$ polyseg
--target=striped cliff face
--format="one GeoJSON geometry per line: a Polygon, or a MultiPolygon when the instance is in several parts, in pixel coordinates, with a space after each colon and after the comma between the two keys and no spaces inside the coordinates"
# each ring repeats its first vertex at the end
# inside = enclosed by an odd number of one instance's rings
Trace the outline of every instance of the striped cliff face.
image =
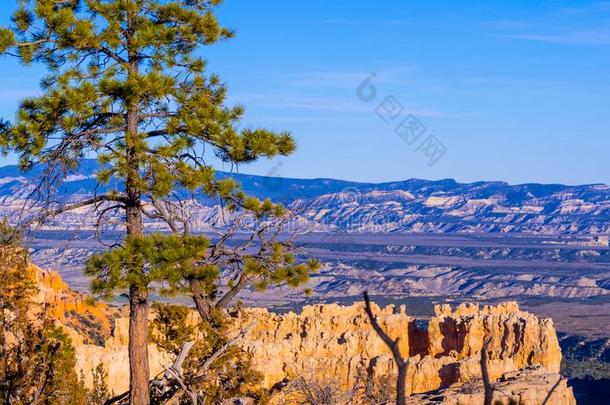
{"type": "Polygon", "coordinates": [[[12,247],[0,247],[0,268],[4,274],[10,271],[25,272],[33,283],[35,296],[31,297],[34,303],[32,311],[43,310],[65,326],[68,332],[76,343],[89,342],[95,341],[99,343],[110,336],[112,323],[111,318],[116,310],[108,307],[105,303],[93,300],[91,297],[72,291],[57,272],[45,270],[29,262],[28,256],[25,249],[12,247]]]}
{"type": "MultiPolygon", "coordinates": [[[[558,184],[530,184],[512,185],[502,182],[459,183],[450,179],[433,181],[415,179],[383,183],[362,183],[328,179],[302,179],[280,178],[219,172],[218,177],[230,176],[241,183],[246,193],[286,204],[294,214],[294,221],[288,226],[297,231],[309,230],[323,232],[424,232],[447,233],[481,232],[490,233],[525,233],[543,235],[586,235],[592,238],[588,243],[608,246],[610,203],[610,187],[602,184],[570,186],[558,184]]],[[[14,166],[0,167],[0,215],[16,220],[33,214],[36,209],[35,204],[22,213],[23,206],[35,185],[41,168],[23,174],[14,166]]],[[[53,195],[54,202],[77,202],[91,197],[94,189],[99,194],[107,191],[108,185],[98,185],[94,176],[99,167],[95,160],[85,160],[75,172],[67,176],[53,195]]],[[[188,205],[193,229],[204,232],[214,226],[223,226],[230,215],[223,213],[216,200],[198,196],[185,195],[184,202],[188,205]]],[[[96,218],[84,209],[67,213],[46,224],[47,228],[57,230],[94,229],[96,218]]],[[[161,229],[165,225],[150,219],[146,225],[149,229],[161,229]]]]}

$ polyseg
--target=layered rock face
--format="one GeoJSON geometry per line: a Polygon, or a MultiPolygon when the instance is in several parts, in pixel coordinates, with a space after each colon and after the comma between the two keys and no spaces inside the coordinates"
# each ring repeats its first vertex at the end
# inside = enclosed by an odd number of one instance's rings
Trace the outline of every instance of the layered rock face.
{"type": "MultiPolygon", "coordinates": [[[[70,337],[75,347],[78,372],[82,371],[86,384],[92,386],[92,373],[99,364],[103,364],[108,373],[108,387],[116,393],[125,391],[129,385],[129,367],[127,347],[128,339],[128,319],[122,316],[121,311],[71,290],[58,273],[42,269],[28,262],[18,250],[0,249],[0,260],[14,262],[16,266],[24,267],[31,279],[36,283],[39,293],[36,299],[44,309],[59,322],[70,337]]],[[[151,362],[151,374],[156,375],[174,360],[151,345],[149,351],[151,362]]]]}
{"type": "MultiPolygon", "coordinates": [[[[542,404],[550,393],[546,405],[569,405],[575,403],[571,389],[559,374],[561,354],[553,323],[550,319],[542,319],[520,310],[516,303],[505,303],[495,306],[461,305],[453,310],[449,305],[436,306],[435,315],[425,323],[410,317],[405,307],[373,307],[380,324],[392,338],[399,338],[402,354],[410,359],[407,380],[407,391],[411,394],[410,403],[423,404],[458,404],[481,403],[483,394],[480,366],[480,356],[485,340],[489,338],[488,365],[491,378],[496,381],[495,399],[526,404],[542,404]]],[[[254,324],[240,343],[244,349],[252,353],[254,365],[263,375],[262,386],[269,388],[282,381],[302,376],[325,383],[331,382],[348,391],[360,387],[367,381],[386,379],[393,381],[396,370],[390,352],[372,329],[361,302],[350,306],[330,305],[305,306],[301,313],[274,314],[264,309],[249,308],[234,321],[235,333],[246,326],[254,324]]],[[[67,327],[75,342],[78,368],[84,372],[86,384],[91,382],[91,371],[100,363],[104,364],[109,376],[108,385],[116,393],[127,389],[129,377],[127,347],[128,320],[116,310],[111,310],[101,304],[93,304],[69,290],[57,275],[31,267],[41,287],[41,293],[55,316],[67,327]],[[83,337],[83,329],[68,321],[76,319],[74,314],[80,314],[96,320],[104,338],[102,342],[83,337]],[[103,332],[107,321],[110,326],[108,333],[103,332]]],[[[151,374],[157,374],[174,360],[150,346],[151,374]]]]}
{"type": "MultiPolygon", "coordinates": [[[[108,374],[107,384],[111,392],[118,394],[126,391],[129,387],[129,360],[127,348],[128,338],[128,319],[123,316],[114,320],[114,325],[112,333],[102,346],[94,344],[80,344],[75,346],[76,351],[77,369],[82,370],[86,385],[92,385],[93,378],[92,372],[101,363],[108,374]]],[[[149,352],[150,370],[152,377],[160,373],[173,362],[174,358],[163,352],[153,345],[149,345],[149,352]]]]}
{"type": "MultiPolygon", "coordinates": [[[[447,306],[437,306],[435,316],[429,320],[427,327],[418,326],[402,306],[396,312],[393,307],[374,308],[380,323],[392,338],[399,337],[401,350],[410,360],[407,382],[408,393],[413,394],[412,403],[430,404],[434,403],[453,404],[480,403],[483,393],[480,368],[480,355],[484,340],[492,338],[488,350],[490,377],[498,382],[495,399],[520,401],[524,404],[541,404],[552,389],[553,395],[546,404],[575,404],[571,390],[559,373],[561,353],[551,320],[541,320],[519,309],[515,302],[494,306],[463,305],[453,310],[447,306]]],[[[301,313],[274,314],[264,309],[251,309],[235,323],[236,330],[255,322],[241,343],[242,347],[253,354],[254,367],[263,373],[263,387],[268,388],[285,379],[290,380],[303,376],[321,382],[331,382],[348,391],[360,387],[367,381],[395,377],[395,367],[390,352],[372,329],[361,303],[350,306],[328,305],[307,306],[301,313]]],[[[78,366],[89,371],[102,361],[107,367],[111,386],[117,392],[127,388],[128,377],[126,344],[127,320],[119,317],[112,335],[103,348],[95,345],[80,345],[77,349],[79,357],[78,366]]],[[[160,371],[173,360],[151,346],[151,366],[154,373],[160,371]]]]}
{"type": "Polygon", "coordinates": [[[89,321],[91,331],[80,330],[76,333],[72,333],[72,337],[77,343],[88,339],[89,332],[93,332],[103,339],[110,335],[111,323],[110,316],[113,311],[104,303],[95,301],[71,290],[58,273],[42,269],[28,261],[26,252],[23,248],[5,247],[0,247],[0,260],[3,268],[23,270],[36,286],[39,294],[33,298],[54,318],[63,324],[70,325],[74,319],[74,326],[82,326],[84,321],[89,321]]]}

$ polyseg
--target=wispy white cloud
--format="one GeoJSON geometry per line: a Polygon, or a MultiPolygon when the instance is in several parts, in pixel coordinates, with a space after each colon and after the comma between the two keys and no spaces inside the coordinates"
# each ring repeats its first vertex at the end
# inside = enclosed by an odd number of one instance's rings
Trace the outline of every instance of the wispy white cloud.
{"type": "Polygon", "coordinates": [[[503,19],[501,20],[491,20],[482,22],[481,25],[482,27],[487,29],[508,30],[527,30],[536,28],[540,24],[535,24],[531,21],[515,20],[503,19]]]}
{"type": "Polygon", "coordinates": [[[540,14],[521,19],[506,19],[486,21],[481,25],[485,28],[492,30],[494,34],[504,38],[526,41],[556,44],[573,45],[605,46],[610,45],[610,29],[608,29],[608,23],[610,16],[610,1],[598,1],[585,4],[579,4],[568,7],[552,7],[540,14]]]}
{"type": "Polygon", "coordinates": [[[343,18],[328,18],[326,19],[312,20],[308,21],[311,23],[318,24],[355,24],[360,22],[360,20],[351,19],[343,18]]]}
{"type": "Polygon", "coordinates": [[[560,12],[566,14],[575,15],[579,15],[595,13],[606,12],[610,12],[610,1],[598,1],[580,6],[562,7],[557,10],[560,12]]]}
{"type": "Polygon", "coordinates": [[[610,32],[590,31],[569,31],[571,32],[557,33],[553,34],[545,33],[524,33],[507,35],[504,37],[520,40],[538,42],[561,44],[572,45],[576,44],[581,45],[610,45],[610,32]]]}
{"type": "Polygon", "coordinates": [[[336,87],[345,87],[349,86],[353,87],[359,83],[371,73],[369,72],[310,72],[308,73],[296,74],[280,79],[283,84],[301,86],[313,86],[336,87]]]}
{"type": "Polygon", "coordinates": [[[316,24],[341,25],[385,25],[385,26],[410,24],[414,21],[407,19],[361,19],[343,18],[340,17],[336,18],[328,18],[324,19],[310,20],[309,23],[316,24]]]}
{"type": "Polygon", "coordinates": [[[258,106],[267,107],[307,110],[313,110],[334,112],[347,113],[361,113],[371,110],[367,106],[357,102],[357,100],[352,101],[336,97],[323,97],[305,96],[285,94],[251,94],[234,95],[233,98],[241,102],[258,106]]]}
{"type": "Polygon", "coordinates": [[[414,84],[417,82],[412,77],[413,73],[416,69],[406,66],[381,69],[372,69],[368,71],[316,71],[294,74],[280,79],[283,84],[298,86],[319,86],[333,88],[354,88],[360,84],[364,79],[372,74],[375,74],[375,82],[379,84],[396,85],[414,84]]]}
{"type": "MultiPolygon", "coordinates": [[[[365,104],[356,99],[355,94],[353,101],[347,98],[335,97],[326,97],[304,96],[288,94],[243,94],[232,97],[238,101],[253,105],[267,107],[330,112],[339,113],[371,113],[375,110],[375,105],[365,104]]],[[[417,116],[442,118],[455,117],[459,115],[435,110],[416,107],[411,105],[403,104],[405,114],[413,114],[417,116]]]]}
{"type": "Polygon", "coordinates": [[[249,117],[243,121],[245,126],[253,125],[257,125],[261,123],[270,124],[307,124],[316,122],[316,117],[294,117],[282,115],[283,116],[269,116],[264,115],[260,116],[247,116],[249,117]]]}

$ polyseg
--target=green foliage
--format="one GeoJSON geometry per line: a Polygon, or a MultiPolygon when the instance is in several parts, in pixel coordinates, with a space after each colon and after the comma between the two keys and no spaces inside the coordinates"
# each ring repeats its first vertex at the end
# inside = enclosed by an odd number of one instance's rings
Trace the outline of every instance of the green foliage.
{"type": "Polygon", "coordinates": [[[5,52],[13,45],[14,41],[15,40],[13,31],[8,29],[0,29],[0,53],[4,53],[5,52]]]}
{"type": "Polygon", "coordinates": [[[108,377],[108,373],[104,367],[103,363],[99,363],[93,371],[92,369],[92,388],[89,394],[89,401],[91,405],[102,405],[107,400],[114,395],[110,392],[107,383],[108,377]]]}
{"type": "MultiPolygon", "coordinates": [[[[139,234],[143,215],[163,220],[180,236],[189,233],[187,221],[183,221],[181,229],[174,229],[175,209],[181,199],[197,194],[217,198],[230,210],[246,211],[258,221],[270,217],[283,217],[287,213],[283,206],[245,195],[234,180],[217,178],[206,156],[214,155],[231,164],[250,162],[260,158],[291,154],[297,145],[290,134],[259,128],[238,128],[244,113],[244,107],[227,105],[227,86],[218,76],[206,73],[206,61],[199,56],[201,49],[232,37],[234,32],[220,25],[213,12],[223,1],[181,0],[167,2],[158,0],[81,0],[61,1],[34,0],[20,2],[11,27],[0,30],[0,52],[16,56],[25,64],[40,63],[47,66],[48,74],[42,81],[42,94],[22,101],[13,122],[0,124],[0,150],[19,154],[21,167],[26,170],[37,164],[46,164],[45,179],[53,185],[77,168],[82,157],[95,155],[101,164],[95,178],[111,190],[96,202],[107,202],[117,209],[139,211],[129,217],[129,233],[139,234]]],[[[155,235],[130,237],[121,247],[93,258],[86,271],[94,277],[93,290],[108,297],[127,287],[148,288],[151,283],[162,283],[164,293],[174,293],[184,288],[179,279],[199,280],[212,295],[221,271],[217,265],[199,260],[204,249],[203,241],[164,239],[155,235]],[[170,254],[175,246],[179,249],[175,255],[170,254]]],[[[252,257],[238,260],[240,265],[247,265],[248,273],[256,275],[255,288],[264,289],[270,284],[285,282],[293,287],[305,281],[313,263],[299,264],[279,246],[263,251],[273,258],[252,257]]]]}
{"type": "Polygon", "coordinates": [[[601,361],[599,359],[591,358],[582,359],[578,360],[573,358],[567,357],[562,360],[561,374],[569,378],[583,378],[590,377],[595,380],[610,379],[610,363],[601,361]]]}
{"type": "Polygon", "coordinates": [[[188,307],[178,305],[166,304],[155,302],[152,307],[155,313],[155,317],[151,324],[151,329],[152,333],[150,337],[152,342],[162,350],[175,355],[179,354],[183,345],[195,337],[196,327],[188,322],[188,316],[191,311],[188,307]]]}
{"type": "Polygon", "coordinates": [[[1,218],[0,221],[0,247],[8,247],[13,246],[15,247],[20,245],[22,236],[20,232],[15,228],[11,226],[5,218],[1,218]]]}
{"type": "Polygon", "coordinates": [[[0,247],[0,255],[3,259],[0,266],[0,404],[22,404],[35,403],[58,404],[88,404],[87,393],[77,375],[75,369],[76,362],[74,349],[69,338],[55,322],[46,316],[46,312],[32,301],[38,291],[26,270],[27,261],[25,251],[10,247],[0,247]]]}
{"type": "MultiPolygon", "coordinates": [[[[0,319],[2,327],[8,330],[14,327],[16,328],[27,322],[27,318],[28,312],[33,304],[32,297],[35,297],[38,292],[36,285],[27,273],[27,255],[24,249],[16,246],[0,246],[0,251],[2,259],[0,262],[0,319]]],[[[6,338],[6,332],[3,332],[2,339],[6,338]]]]}
{"type": "Polygon", "coordinates": [[[228,340],[227,333],[231,322],[219,312],[215,311],[208,322],[199,322],[199,318],[192,318],[193,311],[186,307],[172,304],[154,303],[153,307],[156,315],[150,324],[151,330],[151,341],[165,352],[177,355],[186,342],[191,341],[195,343],[184,364],[184,378],[187,385],[206,399],[205,403],[220,404],[225,400],[237,396],[250,396],[258,399],[263,395],[257,387],[262,377],[260,373],[252,369],[250,355],[237,346],[232,346],[213,362],[208,370],[201,370],[200,368],[204,360],[220,349],[228,340]]]}
{"type": "Polygon", "coordinates": [[[610,379],[610,364],[607,353],[607,340],[603,339],[587,340],[575,339],[573,343],[566,347],[562,347],[562,353],[561,374],[570,379],[581,379],[590,378],[596,380],[610,379]]]}
{"type": "MultiPolygon", "coordinates": [[[[95,177],[110,190],[93,201],[102,228],[106,210],[120,210],[124,213],[128,236],[120,246],[92,257],[85,272],[93,277],[92,292],[110,298],[118,291],[130,290],[133,305],[145,311],[147,300],[145,291],[154,287],[166,295],[184,291],[193,285],[202,290],[201,300],[215,299],[221,288],[221,272],[238,270],[221,303],[227,303],[247,284],[262,290],[271,284],[300,285],[318,266],[318,262],[297,263],[287,244],[263,240],[258,230],[250,229],[256,242],[241,250],[226,252],[223,247],[211,246],[205,237],[189,236],[188,218],[175,219],[183,209],[182,202],[196,195],[219,199],[228,210],[246,212],[258,221],[287,214],[283,206],[246,196],[234,180],[217,178],[208,158],[214,156],[233,165],[250,162],[260,158],[291,154],[297,145],[290,134],[259,128],[239,128],[245,108],[227,104],[227,86],[217,75],[206,73],[206,61],[200,56],[203,48],[232,37],[234,33],[217,22],[214,12],[222,0],[70,0],[65,1],[31,0],[19,2],[10,27],[0,29],[0,54],[16,56],[23,64],[40,63],[47,67],[47,75],[41,82],[42,94],[22,100],[13,122],[0,121],[0,152],[14,152],[19,156],[20,167],[25,171],[36,165],[44,165],[44,184],[38,190],[50,205],[54,204],[53,191],[66,174],[75,170],[85,156],[96,156],[101,166],[95,177]],[[165,221],[174,235],[143,235],[143,216],[165,221]]],[[[242,362],[244,353],[234,353],[232,367],[217,366],[214,376],[198,377],[212,398],[228,395],[251,377],[242,362]]],[[[130,355],[132,376],[132,387],[146,384],[146,345],[136,344],[146,339],[146,330],[132,315],[130,333],[130,355]]],[[[219,325],[200,331],[206,338],[200,343],[199,357],[209,355],[225,338],[219,325]]],[[[167,329],[170,334],[162,345],[171,351],[170,340],[181,340],[183,333],[176,329],[167,329]]],[[[166,315],[164,323],[175,322],[173,316],[166,315]]]]}
{"type": "Polygon", "coordinates": [[[264,290],[271,284],[278,284],[285,283],[292,287],[296,287],[308,281],[310,274],[318,270],[320,265],[317,260],[311,259],[304,263],[297,263],[293,254],[281,242],[271,244],[269,254],[261,257],[244,256],[244,274],[256,280],[254,285],[257,290],[264,290]]]}
{"type": "Polygon", "coordinates": [[[162,283],[161,292],[171,293],[179,289],[185,275],[203,279],[217,278],[217,271],[206,266],[196,266],[196,262],[203,259],[208,245],[207,238],[200,236],[188,236],[182,237],[159,234],[154,234],[146,236],[128,236],[122,246],[94,256],[88,261],[85,273],[95,277],[92,286],[92,291],[110,298],[116,290],[124,289],[130,286],[136,286],[146,289],[153,282],[162,283]]]}
{"type": "Polygon", "coordinates": [[[198,49],[232,37],[232,31],[221,26],[214,15],[214,10],[222,1],[171,1],[148,0],[106,1],[101,0],[54,2],[39,0],[21,2],[12,27],[0,30],[0,53],[14,54],[24,63],[40,62],[48,66],[49,74],[43,81],[43,95],[23,100],[13,124],[5,125],[0,134],[0,144],[20,154],[23,168],[39,162],[54,164],[61,160],[64,169],[74,168],[85,154],[94,152],[106,166],[98,175],[101,182],[110,178],[127,179],[144,195],[166,198],[177,185],[213,194],[221,191],[215,183],[213,169],[196,155],[199,148],[208,145],[225,161],[236,163],[253,161],[259,158],[291,154],[296,145],[290,134],[258,128],[236,129],[244,112],[243,106],[226,106],[227,87],[218,76],[205,74],[206,62],[199,56],[198,49]],[[129,117],[135,121],[135,127],[130,127],[129,117]]]}
{"type": "MultiPolygon", "coordinates": [[[[94,277],[92,284],[92,293],[101,294],[110,299],[115,292],[134,285],[145,289],[154,283],[160,293],[168,295],[189,290],[187,281],[198,280],[205,293],[212,297],[217,294],[220,280],[220,270],[218,266],[207,262],[209,242],[204,236],[181,236],[157,234],[144,236],[128,236],[123,245],[109,251],[92,256],[88,262],[85,273],[94,277]]],[[[304,263],[297,263],[293,255],[284,244],[277,242],[269,245],[268,251],[255,255],[244,255],[239,259],[243,261],[243,277],[253,280],[255,288],[263,291],[271,284],[285,283],[295,287],[307,281],[310,274],[319,268],[319,261],[312,259],[304,263]]]]}

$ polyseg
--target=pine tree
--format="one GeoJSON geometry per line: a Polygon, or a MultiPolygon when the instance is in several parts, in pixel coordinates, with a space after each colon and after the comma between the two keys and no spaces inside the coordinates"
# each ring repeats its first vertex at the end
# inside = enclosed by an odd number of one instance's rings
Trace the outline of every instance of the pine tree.
{"type": "MultiPolygon", "coordinates": [[[[282,207],[245,196],[231,179],[218,179],[207,158],[210,152],[226,163],[237,164],[294,152],[295,143],[290,134],[258,128],[236,129],[244,112],[243,107],[226,105],[227,87],[218,76],[206,72],[201,49],[234,36],[233,32],[219,24],[213,12],[222,0],[21,0],[13,17],[12,27],[0,29],[0,54],[15,56],[26,65],[36,63],[46,65],[49,74],[41,81],[42,95],[22,100],[14,122],[2,122],[0,126],[0,149],[17,153],[24,171],[41,164],[45,172],[38,192],[45,197],[44,214],[53,215],[90,205],[102,223],[107,214],[119,211],[124,216],[127,235],[121,246],[93,259],[87,270],[95,277],[94,290],[109,295],[122,288],[127,291],[130,308],[129,347],[130,369],[130,404],[149,404],[148,327],[148,307],[151,284],[166,283],[168,290],[177,291],[185,284],[209,306],[222,270],[217,262],[205,261],[209,250],[215,248],[205,237],[188,236],[186,222],[181,230],[176,227],[175,213],[183,209],[177,189],[219,197],[232,209],[245,208],[258,216],[283,214],[282,207]],[[65,176],[77,169],[81,160],[88,156],[96,156],[102,166],[95,176],[109,191],[78,203],[56,205],[52,192],[65,176]],[[143,216],[165,220],[175,235],[144,235],[143,216]]],[[[221,300],[224,307],[247,283],[255,283],[260,289],[273,282],[295,284],[304,280],[315,264],[297,265],[281,243],[271,243],[256,255],[237,260],[242,275],[221,300]]]]}
{"type": "MultiPolygon", "coordinates": [[[[35,403],[77,405],[86,403],[87,393],[75,370],[76,363],[75,352],[69,337],[47,314],[34,300],[38,293],[38,289],[27,270],[27,252],[13,240],[10,244],[0,242],[0,319],[0,404],[26,404],[35,403]]],[[[0,225],[0,233],[5,233],[8,228],[0,225]]]]}

